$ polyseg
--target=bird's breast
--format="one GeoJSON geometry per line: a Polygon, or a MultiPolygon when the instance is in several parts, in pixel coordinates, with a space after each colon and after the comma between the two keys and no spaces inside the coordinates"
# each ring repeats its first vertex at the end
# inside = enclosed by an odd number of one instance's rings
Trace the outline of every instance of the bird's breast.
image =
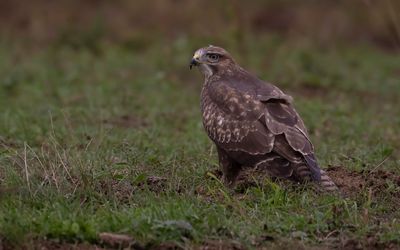
{"type": "Polygon", "coordinates": [[[214,102],[212,98],[205,93],[202,93],[201,100],[201,109],[203,125],[208,135],[214,142],[223,143],[236,142],[242,140],[250,131],[254,130],[254,120],[238,119],[239,115],[243,115],[244,111],[234,114],[235,110],[230,111],[229,108],[224,108],[220,106],[227,104],[226,103],[214,102]]]}

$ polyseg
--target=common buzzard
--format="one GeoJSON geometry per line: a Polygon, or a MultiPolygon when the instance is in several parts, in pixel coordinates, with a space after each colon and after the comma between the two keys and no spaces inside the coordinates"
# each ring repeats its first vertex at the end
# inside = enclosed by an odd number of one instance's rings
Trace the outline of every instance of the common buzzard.
{"type": "Polygon", "coordinates": [[[312,180],[319,183],[324,190],[331,191],[337,190],[337,187],[327,174],[319,167],[314,154],[314,148],[301,118],[292,105],[292,97],[284,93],[277,87],[269,83],[262,81],[239,66],[227,51],[222,48],[210,45],[196,51],[190,63],[190,68],[197,65],[206,78],[201,93],[201,106],[203,125],[210,139],[215,143],[225,182],[228,186],[233,186],[238,175],[244,167],[252,167],[264,169],[273,176],[287,178],[298,181],[312,180]]]}

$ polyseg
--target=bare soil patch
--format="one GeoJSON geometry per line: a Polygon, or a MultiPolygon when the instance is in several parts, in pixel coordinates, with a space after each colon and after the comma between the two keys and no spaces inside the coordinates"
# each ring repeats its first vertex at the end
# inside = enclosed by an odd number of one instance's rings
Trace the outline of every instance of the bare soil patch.
{"type": "MultiPolygon", "coordinates": [[[[385,195],[386,198],[390,196],[390,202],[393,207],[400,207],[400,192],[398,191],[400,188],[400,176],[388,171],[380,170],[375,170],[353,171],[341,166],[330,166],[326,171],[336,184],[344,197],[353,198],[359,198],[361,193],[370,193],[373,200],[380,200],[382,193],[389,194],[391,195],[385,195]]],[[[235,189],[236,192],[243,193],[246,189],[260,185],[265,178],[270,178],[274,181],[281,183],[284,186],[291,186],[296,187],[293,182],[289,181],[290,180],[276,178],[269,176],[267,172],[254,169],[247,169],[242,172],[238,178],[235,189]]],[[[222,180],[222,171],[215,169],[209,173],[222,180]]]]}
{"type": "Polygon", "coordinates": [[[400,192],[396,192],[396,188],[400,187],[400,176],[395,174],[388,171],[380,170],[373,171],[367,170],[359,172],[349,170],[341,166],[332,166],[327,169],[328,174],[334,181],[345,196],[350,197],[355,197],[359,195],[362,191],[369,190],[375,196],[379,196],[379,193],[384,192],[390,192],[392,197],[393,201],[399,203],[400,197],[400,192]],[[392,190],[388,190],[389,185],[394,185],[395,188],[392,190]]]}
{"type": "Polygon", "coordinates": [[[106,124],[122,128],[140,128],[145,127],[149,124],[146,121],[137,117],[128,115],[123,115],[121,116],[114,117],[107,119],[103,120],[103,123],[106,124]]]}
{"type": "Polygon", "coordinates": [[[246,249],[246,248],[239,243],[239,242],[231,240],[232,241],[226,240],[207,240],[200,246],[195,247],[192,249],[203,250],[208,250],[227,249],[241,250],[246,249]]]}
{"type": "Polygon", "coordinates": [[[108,179],[100,181],[100,187],[105,194],[113,196],[118,200],[122,202],[128,202],[136,191],[148,189],[149,191],[158,193],[164,191],[167,179],[163,177],[153,176],[145,176],[143,179],[135,183],[126,180],[122,180],[108,179]]]}

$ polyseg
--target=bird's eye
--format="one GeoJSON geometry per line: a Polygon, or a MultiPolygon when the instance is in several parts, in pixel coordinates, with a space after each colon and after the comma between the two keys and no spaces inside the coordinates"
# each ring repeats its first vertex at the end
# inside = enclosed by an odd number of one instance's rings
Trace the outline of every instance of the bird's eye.
{"type": "Polygon", "coordinates": [[[209,60],[214,62],[218,61],[218,60],[220,56],[217,54],[208,54],[208,58],[211,59],[209,60]]]}

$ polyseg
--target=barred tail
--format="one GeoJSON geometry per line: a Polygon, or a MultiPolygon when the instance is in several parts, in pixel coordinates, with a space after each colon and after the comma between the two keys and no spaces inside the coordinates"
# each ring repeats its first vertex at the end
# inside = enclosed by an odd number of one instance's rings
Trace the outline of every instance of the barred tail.
{"type": "Polygon", "coordinates": [[[334,192],[339,190],[335,183],[332,180],[323,169],[320,170],[320,177],[318,181],[314,179],[310,169],[307,165],[303,164],[295,168],[295,176],[297,180],[303,181],[312,180],[316,182],[323,190],[324,191],[330,192],[334,192]]]}
{"type": "Polygon", "coordinates": [[[339,190],[335,183],[332,180],[327,174],[324,170],[321,170],[321,179],[319,183],[322,188],[326,191],[331,192],[337,191],[339,190]]]}

